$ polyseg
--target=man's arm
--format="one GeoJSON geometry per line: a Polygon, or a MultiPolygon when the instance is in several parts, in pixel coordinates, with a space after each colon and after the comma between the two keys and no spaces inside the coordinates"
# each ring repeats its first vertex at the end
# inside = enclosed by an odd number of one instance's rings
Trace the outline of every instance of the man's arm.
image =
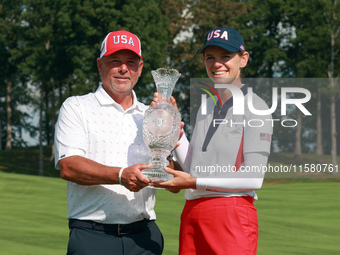
{"type": "MultiPolygon", "coordinates": [[[[63,179],[82,185],[114,184],[119,184],[118,177],[119,172],[122,167],[111,167],[103,165],[89,159],[79,156],[71,156],[66,158],[59,160],[60,171],[60,175],[63,179]]],[[[122,185],[131,191],[136,192],[143,188],[149,184],[150,180],[144,176],[140,171],[146,168],[148,168],[152,165],[144,164],[137,164],[132,166],[124,168],[121,178],[122,185]]]]}

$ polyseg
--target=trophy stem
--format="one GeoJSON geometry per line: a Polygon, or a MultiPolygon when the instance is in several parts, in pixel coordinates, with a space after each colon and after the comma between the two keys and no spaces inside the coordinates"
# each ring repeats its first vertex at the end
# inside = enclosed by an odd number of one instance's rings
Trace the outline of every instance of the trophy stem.
{"type": "Polygon", "coordinates": [[[167,159],[166,159],[170,152],[169,150],[160,148],[155,148],[157,149],[150,149],[150,150],[152,157],[151,161],[152,167],[147,169],[142,170],[142,173],[148,178],[153,181],[165,181],[170,180],[174,177],[171,174],[167,173],[164,169],[169,163],[167,159]]]}

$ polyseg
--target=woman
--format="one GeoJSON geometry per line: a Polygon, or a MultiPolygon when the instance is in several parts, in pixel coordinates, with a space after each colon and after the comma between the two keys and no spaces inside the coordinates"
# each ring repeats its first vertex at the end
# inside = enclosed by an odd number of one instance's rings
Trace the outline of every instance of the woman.
{"type": "Polygon", "coordinates": [[[258,234],[257,212],[252,202],[258,199],[255,190],[261,188],[264,176],[261,166],[266,166],[270,150],[270,143],[272,128],[270,121],[264,121],[262,126],[250,124],[254,119],[259,120],[271,119],[271,116],[256,116],[247,107],[247,97],[251,95],[253,104],[256,109],[269,109],[264,101],[254,94],[248,92],[249,85],[241,83],[241,71],[247,64],[249,57],[249,53],[245,51],[243,37],[235,30],[228,27],[218,27],[208,32],[206,36],[205,45],[196,53],[203,54],[203,61],[209,78],[216,84],[222,85],[217,90],[221,103],[215,105],[213,100],[207,100],[205,116],[198,111],[196,123],[192,138],[189,146],[185,146],[185,137],[181,138],[182,144],[176,150],[176,155],[178,160],[185,172],[177,171],[166,167],[166,171],[174,175],[172,180],[159,183],[152,183],[153,186],[164,188],[173,192],[177,192],[181,189],[186,189],[185,196],[187,200],[181,216],[181,223],[179,249],[179,255],[196,254],[230,254],[234,255],[247,254],[256,254],[258,234]],[[243,93],[245,100],[244,115],[237,115],[233,113],[233,89],[221,84],[227,84],[235,86],[243,93]],[[223,120],[223,125],[217,125],[217,120],[223,120]]]}

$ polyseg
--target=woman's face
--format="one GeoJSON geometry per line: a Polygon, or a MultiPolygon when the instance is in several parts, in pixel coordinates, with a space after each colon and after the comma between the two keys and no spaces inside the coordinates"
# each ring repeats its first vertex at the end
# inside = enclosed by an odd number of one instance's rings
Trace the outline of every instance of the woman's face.
{"type": "Polygon", "coordinates": [[[230,52],[220,47],[216,46],[207,46],[204,52],[204,62],[207,74],[211,80],[215,83],[224,83],[233,84],[234,80],[241,77],[241,69],[246,66],[249,58],[249,52],[230,52]]]}

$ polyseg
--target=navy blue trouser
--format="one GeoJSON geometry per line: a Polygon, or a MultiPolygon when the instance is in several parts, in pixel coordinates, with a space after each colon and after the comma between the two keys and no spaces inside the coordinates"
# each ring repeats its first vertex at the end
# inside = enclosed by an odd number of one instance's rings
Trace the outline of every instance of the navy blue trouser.
{"type": "Polygon", "coordinates": [[[154,221],[149,224],[147,229],[141,232],[135,233],[134,234],[120,235],[113,233],[106,232],[89,229],[75,228],[71,228],[70,233],[67,255],[133,255],[161,255],[164,247],[164,242],[163,237],[156,223],[154,221]]]}

